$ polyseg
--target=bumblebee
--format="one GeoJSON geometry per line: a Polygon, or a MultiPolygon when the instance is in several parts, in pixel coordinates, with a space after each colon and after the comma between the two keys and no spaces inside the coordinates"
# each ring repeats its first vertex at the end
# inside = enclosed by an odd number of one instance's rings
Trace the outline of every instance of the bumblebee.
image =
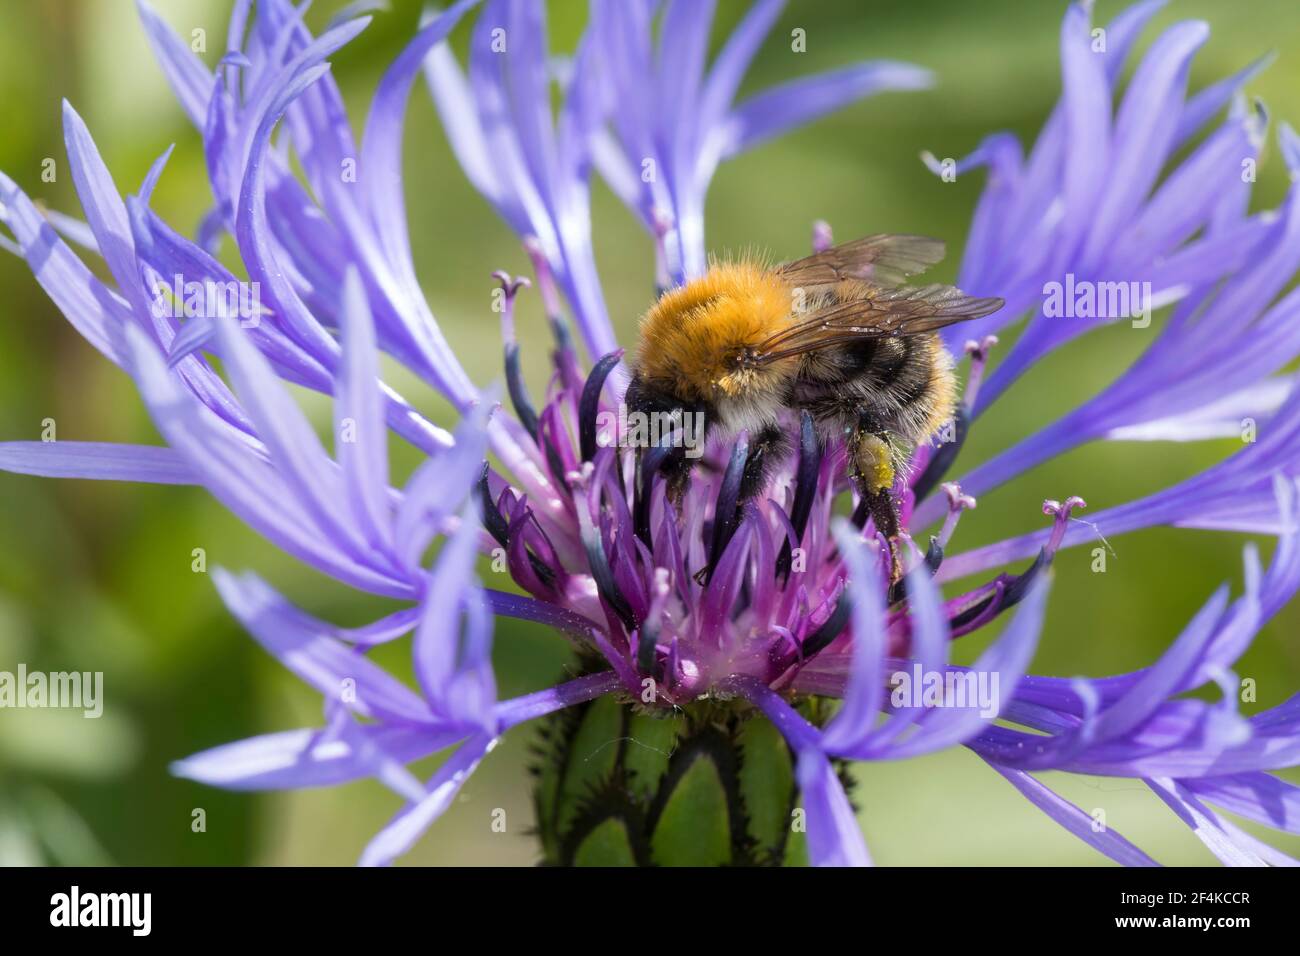
{"type": "MultiPolygon", "coordinates": [[[[975,298],[948,284],[907,286],[904,281],[943,259],[944,243],[918,235],[871,235],[771,269],[752,261],[715,263],[704,276],[664,294],[643,317],[626,402],[629,412],[702,415],[706,435],[748,433],[750,450],[740,490],[741,502],[763,490],[772,468],[793,450],[784,410],[808,411],[823,443],[840,438],[846,442],[849,474],[878,530],[890,541],[897,573],[898,506],[893,494],[896,476],[916,444],[928,440],[952,419],[957,395],[952,361],[936,332],[947,325],[992,314],[1004,305],[1001,298],[975,298]]],[[[694,461],[675,453],[664,464],[671,498],[681,499],[694,461]]]]}

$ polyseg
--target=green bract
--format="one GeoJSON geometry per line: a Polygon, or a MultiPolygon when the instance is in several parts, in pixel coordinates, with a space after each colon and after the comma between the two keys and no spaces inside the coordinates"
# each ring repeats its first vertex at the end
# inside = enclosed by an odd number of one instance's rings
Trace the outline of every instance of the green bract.
{"type": "MultiPolygon", "coordinates": [[[[795,783],[793,753],[773,724],[743,701],[705,700],[675,711],[646,711],[607,696],[556,715],[541,732],[534,798],[544,865],[646,866],[807,865],[803,812],[795,783]]],[[[828,717],[825,700],[808,699],[798,709],[816,724],[828,717]]]]}

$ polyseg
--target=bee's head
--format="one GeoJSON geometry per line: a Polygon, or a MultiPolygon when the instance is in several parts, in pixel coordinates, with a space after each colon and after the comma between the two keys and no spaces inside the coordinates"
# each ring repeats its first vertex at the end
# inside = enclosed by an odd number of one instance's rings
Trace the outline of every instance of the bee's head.
{"type": "Polygon", "coordinates": [[[780,384],[778,379],[783,378],[783,373],[777,370],[767,369],[755,364],[753,360],[756,354],[752,346],[746,345],[734,350],[724,356],[712,383],[713,391],[721,398],[736,398],[748,393],[765,391],[780,384]]]}
{"type": "Polygon", "coordinates": [[[640,414],[668,414],[686,412],[703,412],[707,404],[684,392],[670,379],[650,378],[638,370],[633,374],[625,394],[624,401],[628,411],[640,414]]]}
{"type": "Polygon", "coordinates": [[[790,374],[795,363],[758,368],[746,360],[763,341],[787,325],[791,306],[791,293],[778,278],[751,263],[716,265],[705,276],[664,294],[643,318],[636,365],[648,381],[662,383],[682,400],[717,403],[746,393],[775,391],[790,374]]]}

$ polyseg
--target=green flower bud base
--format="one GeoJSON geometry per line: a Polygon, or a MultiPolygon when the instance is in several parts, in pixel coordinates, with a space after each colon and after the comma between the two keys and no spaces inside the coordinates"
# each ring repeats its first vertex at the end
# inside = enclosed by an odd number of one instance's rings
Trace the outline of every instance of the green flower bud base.
{"type": "MultiPolygon", "coordinates": [[[[554,715],[540,732],[534,798],[544,865],[577,866],[770,866],[807,864],[803,814],[795,781],[793,753],[774,725],[743,701],[702,700],[680,710],[645,708],[608,696],[554,715]]],[[[810,697],[799,704],[800,713],[820,727],[829,716],[829,701],[810,697]]],[[[839,775],[849,785],[842,766],[839,775]]]]}

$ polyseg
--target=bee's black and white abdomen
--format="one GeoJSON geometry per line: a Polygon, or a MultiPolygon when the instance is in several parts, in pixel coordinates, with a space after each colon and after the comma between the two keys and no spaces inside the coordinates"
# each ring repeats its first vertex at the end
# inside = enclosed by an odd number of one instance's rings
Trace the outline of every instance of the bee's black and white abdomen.
{"type": "Polygon", "coordinates": [[[937,334],[862,339],[850,345],[808,354],[800,374],[791,387],[789,405],[808,410],[825,435],[841,434],[865,426],[866,430],[884,432],[912,444],[926,440],[952,417],[954,390],[952,364],[937,334]]]}

